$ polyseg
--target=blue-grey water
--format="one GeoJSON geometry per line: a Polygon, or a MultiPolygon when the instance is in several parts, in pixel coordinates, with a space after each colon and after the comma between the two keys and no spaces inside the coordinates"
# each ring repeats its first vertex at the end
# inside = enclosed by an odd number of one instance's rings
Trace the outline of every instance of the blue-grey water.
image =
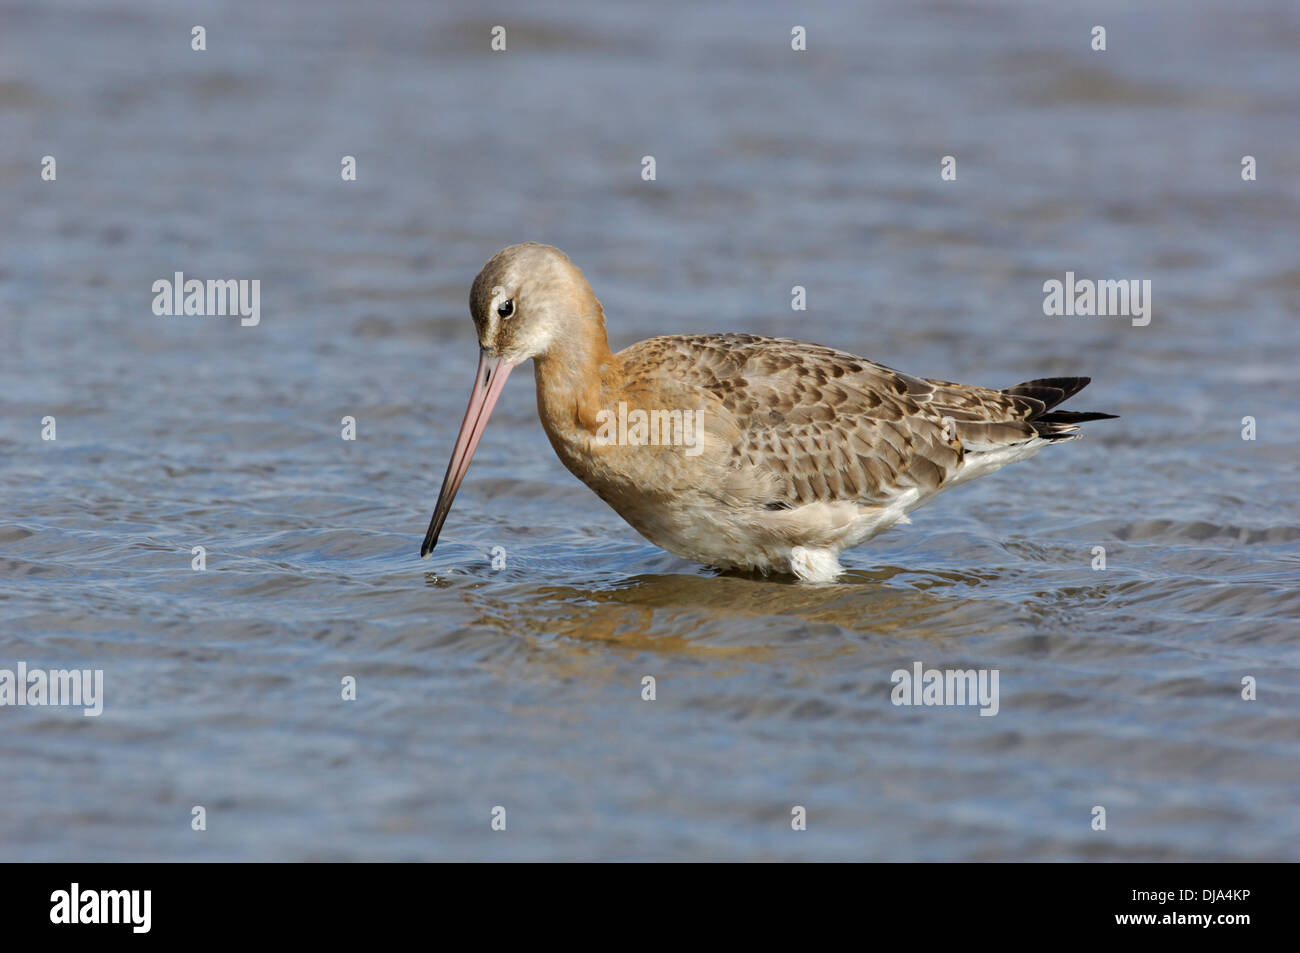
{"type": "Polygon", "coordinates": [[[1300,860],[1300,509],[1296,501],[1300,284],[1300,8],[1290,1],[1144,3],[618,4],[230,3],[0,1],[0,667],[102,669],[105,710],[97,719],[70,707],[0,707],[0,860],[610,859],[1300,860]],[[1121,414],[1070,443],[942,497],[846,558],[849,574],[829,587],[718,575],[654,549],[562,468],[541,431],[528,369],[511,379],[432,560],[416,556],[469,389],[477,350],[465,303],[471,279],[493,251],[524,239],[559,245],[583,268],[605,306],[615,348],[661,332],[745,331],[813,339],[925,376],[1003,387],[1038,376],[1092,374],[1093,384],[1069,406],[1121,414]],[[998,670],[1000,711],[892,705],[890,673],[915,664],[998,670]],[[1043,283],[1065,275],[1152,281],[1151,321],[1043,314],[1043,283]],[[188,277],[259,279],[261,319],[154,315],[152,283],[181,271],[188,277]],[[791,50],[792,26],[807,28],[807,51],[791,50]],[[1106,26],[1107,50],[1090,49],[1092,26],[1106,26]],[[492,26],[506,27],[506,51],[491,51],[492,26]],[[791,311],[793,286],[806,288],[807,311],[791,311]],[[191,50],[192,26],[205,26],[207,50],[191,50]]]}

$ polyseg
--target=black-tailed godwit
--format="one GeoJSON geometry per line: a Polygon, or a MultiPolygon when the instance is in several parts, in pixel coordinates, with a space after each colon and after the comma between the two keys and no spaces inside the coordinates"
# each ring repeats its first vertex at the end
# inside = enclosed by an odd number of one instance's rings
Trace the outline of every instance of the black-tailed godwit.
{"type": "Polygon", "coordinates": [[[1050,443],[1079,437],[1077,423],[1115,416],[1053,409],[1090,382],[1086,377],[1038,379],[1000,390],[914,377],[848,353],[803,342],[744,334],[676,335],[651,338],[613,354],[609,349],[602,306],[581,272],[558,248],[529,242],[504,248],[489,260],[472,284],[470,307],[481,350],[472,393],[420,554],[429,556],[511,369],[532,358],[542,425],[562,463],[649,541],[684,558],[723,569],[789,574],[808,581],[831,581],[841,572],[838,556],[901,521],[938,492],[1031,456],[1050,443]]]}

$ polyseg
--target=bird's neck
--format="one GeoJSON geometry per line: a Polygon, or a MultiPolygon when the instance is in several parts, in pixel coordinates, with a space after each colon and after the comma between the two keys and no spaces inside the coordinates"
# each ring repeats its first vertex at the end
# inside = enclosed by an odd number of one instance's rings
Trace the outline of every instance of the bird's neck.
{"type": "Polygon", "coordinates": [[[545,354],[534,359],[539,414],[544,427],[554,443],[558,437],[567,440],[582,439],[584,435],[594,435],[598,428],[597,413],[617,401],[623,384],[621,363],[609,348],[601,306],[592,298],[578,317],[578,333],[566,334],[562,340],[552,341],[545,354]]]}

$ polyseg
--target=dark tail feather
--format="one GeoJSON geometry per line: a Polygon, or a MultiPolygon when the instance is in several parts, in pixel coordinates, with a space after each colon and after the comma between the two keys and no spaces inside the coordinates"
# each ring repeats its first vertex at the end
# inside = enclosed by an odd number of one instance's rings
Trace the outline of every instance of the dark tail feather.
{"type": "Polygon", "coordinates": [[[1003,393],[1013,396],[1027,397],[1042,402],[1045,410],[1049,410],[1081,391],[1090,381],[1090,377],[1070,377],[1031,380],[1003,390],[1003,393]]]}
{"type": "Polygon", "coordinates": [[[1118,415],[1096,412],[1081,412],[1052,409],[1080,391],[1092,380],[1087,377],[1041,379],[1025,382],[1003,390],[1004,394],[1025,398],[1043,405],[1041,409],[1031,413],[1027,419],[1040,437],[1050,440],[1075,439],[1081,436],[1076,425],[1081,422],[1105,419],[1115,419],[1118,415]]]}
{"type": "Polygon", "coordinates": [[[1053,423],[1076,423],[1095,420],[1108,419],[1116,419],[1118,415],[1096,412],[1053,411],[1034,418],[1034,422],[1053,423]]]}

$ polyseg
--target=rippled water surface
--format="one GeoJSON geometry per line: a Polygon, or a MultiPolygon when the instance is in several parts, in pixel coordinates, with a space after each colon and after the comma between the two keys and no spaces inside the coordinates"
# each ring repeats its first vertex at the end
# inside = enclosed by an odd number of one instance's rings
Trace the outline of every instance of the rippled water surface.
{"type": "Polygon", "coordinates": [[[0,859],[1300,859],[1299,513],[1296,505],[1300,180],[1300,12],[1292,2],[816,5],[574,4],[382,4],[0,3],[0,667],[103,668],[106,710],[97,720],[65,708],[0,707],[0,859]],[[1071,443],[940,498],[847,559],[839,584],[817,587],[715,574],[651,547],[560,466],[540,428],[526,369],[510,382],[432,560],[416,556],[473,374],[476,346],[465,303],[471,279],[492,251],[522,239],[558,244],[582,266],[605,305],[615,348],[660,332],[736,330],[810,338],[926,376],[1004,387],[1039,375],[1092,374],[1075,407],[1120,413],[1071,443]],[[1153,281],[1152,322],[1042,315],[1042,282],[1065,274],[1153,281]],[[892,706],[890,673],[917,663],[1000,672],[1000,712],[892,706]],[[260,279],[262,322],[152,314],[152,282],[174,274],[260,279]],[[1107,52],[1088,49],[1093,24],[1108,27],[1107,52]],[[790,51],[792,24],[807,26],[809,50],[790,51]],[[507,52],[488,51],[495,23],[507,26],[507,52]],[[807,287],[808,311],[790,311],[791,286],[807,287]],[[341,156],[357,157],[358,181],[341,181],[341,156]],[[190,51],[193,24],[206,26],[208,51],[190,51]],[[957,181],[939,180],[942,156],[957,157],[957,181]],[[57,158],[57,181],[40,181],[41,156],[57,158]],[[791,831],[792,806],[807,807],[808,830],[791,831]],[[356,442],[340,440],[341,417],[356,417],[356,442]],[[207,831],[191,831],[192,806],[207,808],[207,831]],[[1257,157],[1258,181],[1240,178],[1245,154],[1257,157]],[[506,832],[489,830],[496,805],[509,812],[506,832]],[[346,675],[358,679],[357,701],[339,699],[346,675]],[[640,179],[644,155],[656,157],[657,181],[640,179]]]}

